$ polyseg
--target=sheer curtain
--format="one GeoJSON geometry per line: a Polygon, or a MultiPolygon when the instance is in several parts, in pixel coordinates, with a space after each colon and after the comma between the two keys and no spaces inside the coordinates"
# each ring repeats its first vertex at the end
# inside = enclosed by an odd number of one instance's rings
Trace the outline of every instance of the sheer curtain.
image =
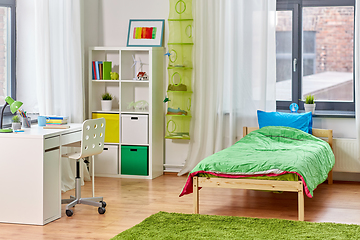
{"type": "MultiPolygon", "coordinates": [[[[69,122],[81,122],[84,120],[83,65],[81,16],[81,0],[17,0],[17,98],[24,103],[23,108],[28,112],[37,112],[43,115],[62,115],[69,116],[69,122]]],[[[66,159],[62,159],[62,190],[65,191],[74,187],[74,164],[66,159]]]]}
{"type": "Polygon", "coordinates": [[[200,161],[204,158],[235,143],[242,135],[242,126],[257,126],[256,110],[276,111],[276,98],[275,94],[276,74],[275,24],[276,18],[276,0],[230,0],[226,1],[210,0],[197,0],[195,8],[195,69],[193,103],[192,109],[193,117],[191,129],[191,136],[189,153],[184,168],[178,173],[181,175],[190,171],[200,161]]]}

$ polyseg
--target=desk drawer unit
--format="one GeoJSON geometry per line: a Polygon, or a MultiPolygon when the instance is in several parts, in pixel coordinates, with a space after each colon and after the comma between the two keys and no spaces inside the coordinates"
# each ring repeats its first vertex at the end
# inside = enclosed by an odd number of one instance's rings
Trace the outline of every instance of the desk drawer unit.
{"type": "Polygon", "coordinates": [[[44,149],[45,151],[53,148],[59,147],[60,143],[60,137],[58,136],[54,137],[52,137],[44,139],[44,149]]]}
{"type": "Polygon", "coordinates": [[[72,144],[80,141],[78,140],[82,138],[81,137],[82,131],[76,131],[78,132],[74,132],[63,134],[61,137],[61,145],[62,145],[72,144]]]}
{"type": "Polygon", "coordinates": [[[121,146],[121,174],[126,175],[135,175],[148,176],[148,147],[146,146],[121,146]]]}
{"type": "Polygon", "coordinates": [[[121,117],[121,122],[122,130],[121,128],[122,138],[122,143],[129,144],[135,144],[133,145],[142,144],[147,144],[149,143],[148,138],[148,115],[133,115],[123,114],[121,117]]]}

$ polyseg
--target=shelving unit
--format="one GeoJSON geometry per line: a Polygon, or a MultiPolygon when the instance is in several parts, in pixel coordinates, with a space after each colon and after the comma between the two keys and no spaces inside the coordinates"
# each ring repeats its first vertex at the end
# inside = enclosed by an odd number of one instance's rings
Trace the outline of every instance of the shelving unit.
{"type": "Polygon", "coordinates": [[[104,47],[90,47],[89,52],[89,118],[93,118],[93,116],[105,117],[106,121],[106,127],[110,129],[118,129],[105,134],[105,141],[104,152],[98,156],[95,162],[95,176],[108,177],[134,178],[145,179],[152,179],[163,174],[164,148],[164,142],[163,138],[164,134],[164,106],[162,102],[164,93],[163,80],[163,70],[164,48],[152,48],[104,47]],[[112,72],[118,72],[120,80],[92,80],[92,61],[112,61],[112,72]],[[101,95],[106,92],[111,93],[114,97],[111,111],[101,111],[101,95]],[[146,72],[148,76],[148,80],[134,80],[139,71],[146,72]],[[113,136],[116,132],[117,139],[110,142],[106,140],[107,136],[113,136]],[[114,120],[108,123],[107,116],[114,118],[113,114],[117,114],[114,127],[114,120]],[[140,109],[135,107],[133,103],[138,103],[143,104],[140,109]],[[133,56],[137,62],[136,69],[132,66],[134,62],[133,56]],[[108,151],[116,152],[118,154],[108,154],[108,151]]]}
{"type": "Polygon", "coordinates": [[[170,7],[168,23],[169,23],[169,39],[168,43],[169,61],[168,69],[169,81],[169,85],[167,91],[167,96],[169,100],[167,103],[166,123],[165,138],[172,139],[190,139],[191,106],[192,90],[192,72],[193,68],[192,59],[192,52],[193,44],[192,27],[193,23],[192,14],[192,0],[170,0],[170,7]]]}

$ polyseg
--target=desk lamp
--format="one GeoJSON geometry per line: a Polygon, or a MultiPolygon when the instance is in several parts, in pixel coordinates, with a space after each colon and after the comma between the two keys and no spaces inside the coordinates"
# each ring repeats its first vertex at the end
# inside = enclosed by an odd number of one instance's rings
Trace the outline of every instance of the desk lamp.
{"type": "Polygon", "coordinates": [[[6,102],[3,107],[0,114],[0,133],[12,132],[12,129],[2,129],[3,118],[3,114],[6,107],[8,104],[10,107],[10,111],[14,114],[23,104],[22,102],[13,100],[10,96],[8,96],[5,98],[5,102],[6,102]]]}

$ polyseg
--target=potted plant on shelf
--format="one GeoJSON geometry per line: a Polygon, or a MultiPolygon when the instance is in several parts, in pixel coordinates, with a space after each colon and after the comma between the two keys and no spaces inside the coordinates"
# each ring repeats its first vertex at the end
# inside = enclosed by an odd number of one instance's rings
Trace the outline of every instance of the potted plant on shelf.
{"type": "Polygon", "coordinates": [[[307,112],[312,112],[312,114],[314,114],[316,103],[315,105],[314,95],[307,95],[305,99],[304,108],[306,113],[307,112]]]}
{"type": "Polygon", "coordinates": [[[112,107],[112,101],[113,97],[112,95],[108,93],[104,93],[103,95],[102,93],[101,107],[102,111],[111,111],[112,107]]]}
{"type": "Polygon", "coordinates": [[[12,117],[12,129],[15,130],[21,129],[20,117],[17,115],[16,115],[12,117]]]}

